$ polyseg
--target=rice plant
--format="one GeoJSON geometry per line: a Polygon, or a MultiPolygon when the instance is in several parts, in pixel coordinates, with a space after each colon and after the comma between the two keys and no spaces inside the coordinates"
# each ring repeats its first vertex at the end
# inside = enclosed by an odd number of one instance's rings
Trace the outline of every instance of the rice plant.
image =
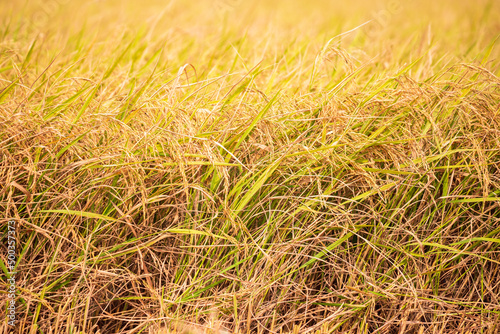
{"type": "Polygon", "coordinates": [[[494,0],[460,1],[300,1],[97,0],[0,1],[0,207],[1,211],[0,294],[8,295],[8,221],[16,221],[16,270],[15,325],[9,324],[8,298],[2,298],[0,333],[240,333],[497,333],[500,329],[500,3],[494,0]]]}

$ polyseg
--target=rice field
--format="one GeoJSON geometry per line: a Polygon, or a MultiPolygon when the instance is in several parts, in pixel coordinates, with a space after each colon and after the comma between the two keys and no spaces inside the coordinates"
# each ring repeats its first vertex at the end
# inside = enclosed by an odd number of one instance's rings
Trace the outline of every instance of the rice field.
{"type": "Polygon", "coordinates": [[[500,324],[500,3],[495,0],[418,1],[236,0],[43,0],[0,0],[0,281],[1,333],[133,334],[368,333],[499,333],[500,324]]]}

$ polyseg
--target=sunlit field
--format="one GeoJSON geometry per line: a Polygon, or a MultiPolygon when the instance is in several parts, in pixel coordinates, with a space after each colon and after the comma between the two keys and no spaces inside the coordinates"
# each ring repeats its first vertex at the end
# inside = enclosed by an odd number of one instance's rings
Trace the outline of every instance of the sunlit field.
{"type": "Polygon", "coordinates": [[[349,1],[119,0],[0,0],[0,295],[0,333],[84,334],[137,333],[153,334],[348,333],[500,333],[500,2],[495,0],[349,1]]]}

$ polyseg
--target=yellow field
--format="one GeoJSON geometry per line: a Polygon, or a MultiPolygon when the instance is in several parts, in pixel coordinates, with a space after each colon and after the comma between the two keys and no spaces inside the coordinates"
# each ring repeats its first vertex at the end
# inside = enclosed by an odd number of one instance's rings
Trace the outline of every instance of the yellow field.
{"type": "Polygon", "coordinates": [[[0,203],[1,257],[0,305],[6,314],[0,333],[459,333],[497,333],[500,329],[500,1],[454,1],[354,0],[348,1],[118,0],[0,0],[0,203]]]}

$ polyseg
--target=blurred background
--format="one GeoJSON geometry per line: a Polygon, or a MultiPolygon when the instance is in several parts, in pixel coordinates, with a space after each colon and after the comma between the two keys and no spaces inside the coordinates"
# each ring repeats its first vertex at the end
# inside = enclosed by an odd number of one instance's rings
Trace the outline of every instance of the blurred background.
{"type": "Polygon", "coordinates": [[[389,49],[396,43],[400,47],[417,39],[428,40],[424,42],[445,49],[458,58],[466,58],[476,48],[486,47],[500,32],[500,2],[492,0],[429,1],[381,0],[376,1],[358,0],[345,1],[305,0],[286,1],[282,0],[265,1],[221,0],[210,1],[170,0],[123,1],[115,0],[46,0],[42,1],[0,0],[0,14],[4,40],[6,27],[18,35],[30,35],[45,34],[49,38],[63,40],[82,33],[94,43],[119,39],[125,34],[134,35],[142,31],[145,38],[166,43],[173,53],[181,51],[176,44],[187,48],[186,41],[192,43],[188,49],[183,51],[182,57],[192,61],[205,52],[209,52],[223,40],[233,44],[248,43],[251,48],[243,48],[246,57],[261,58],[263,51],[278,52],[283,45],[307,41],[321,44],[337,35],[363,25],[354,32],[344,37],[346,44],[361,48],[372,56],[380,51],[380,44],[389,49]]]}
{"type": "MultiPolygon", "coordinates": [[[[500,33],[500,2],[492,0],[456,1],[354,0],[350,1],[302,0],[298,1],[188,0],[128,0],[80,0],[12,1],[0,0],[0,66],[10,67],[11,61],[20,62],[28,55],[32,58],[32,66],[24,66],[28,76],[35,78],[51,64],[52,69],[71,67],[74,75],[96,80],[116,58],[117,72],[111,79],[117,83],[148,77],[154,64],[156,81],[165,82],[185,69],[186,77],[179,78],[180,84],[191,75],[201,80],[229,74],[243,74],[258,65],[262,70],[255,82],[267,94],[285,82],[293,91],[329,89],[347,75],[363,66],[365,73],[362,85],[371,77],[397,76],[400,71],[417,61],[420,65],[409,70],[407,74],[415,80],[424,80],[455,64],[472,63],[484,67],[493,73],[498,73],[498,37],[500,33]]],[[[6,80],[16,80],[16,71],[0,73],[6,80]]],[[[236,76],[227,80],[229,87],[241,79],[236,76]]]]}

